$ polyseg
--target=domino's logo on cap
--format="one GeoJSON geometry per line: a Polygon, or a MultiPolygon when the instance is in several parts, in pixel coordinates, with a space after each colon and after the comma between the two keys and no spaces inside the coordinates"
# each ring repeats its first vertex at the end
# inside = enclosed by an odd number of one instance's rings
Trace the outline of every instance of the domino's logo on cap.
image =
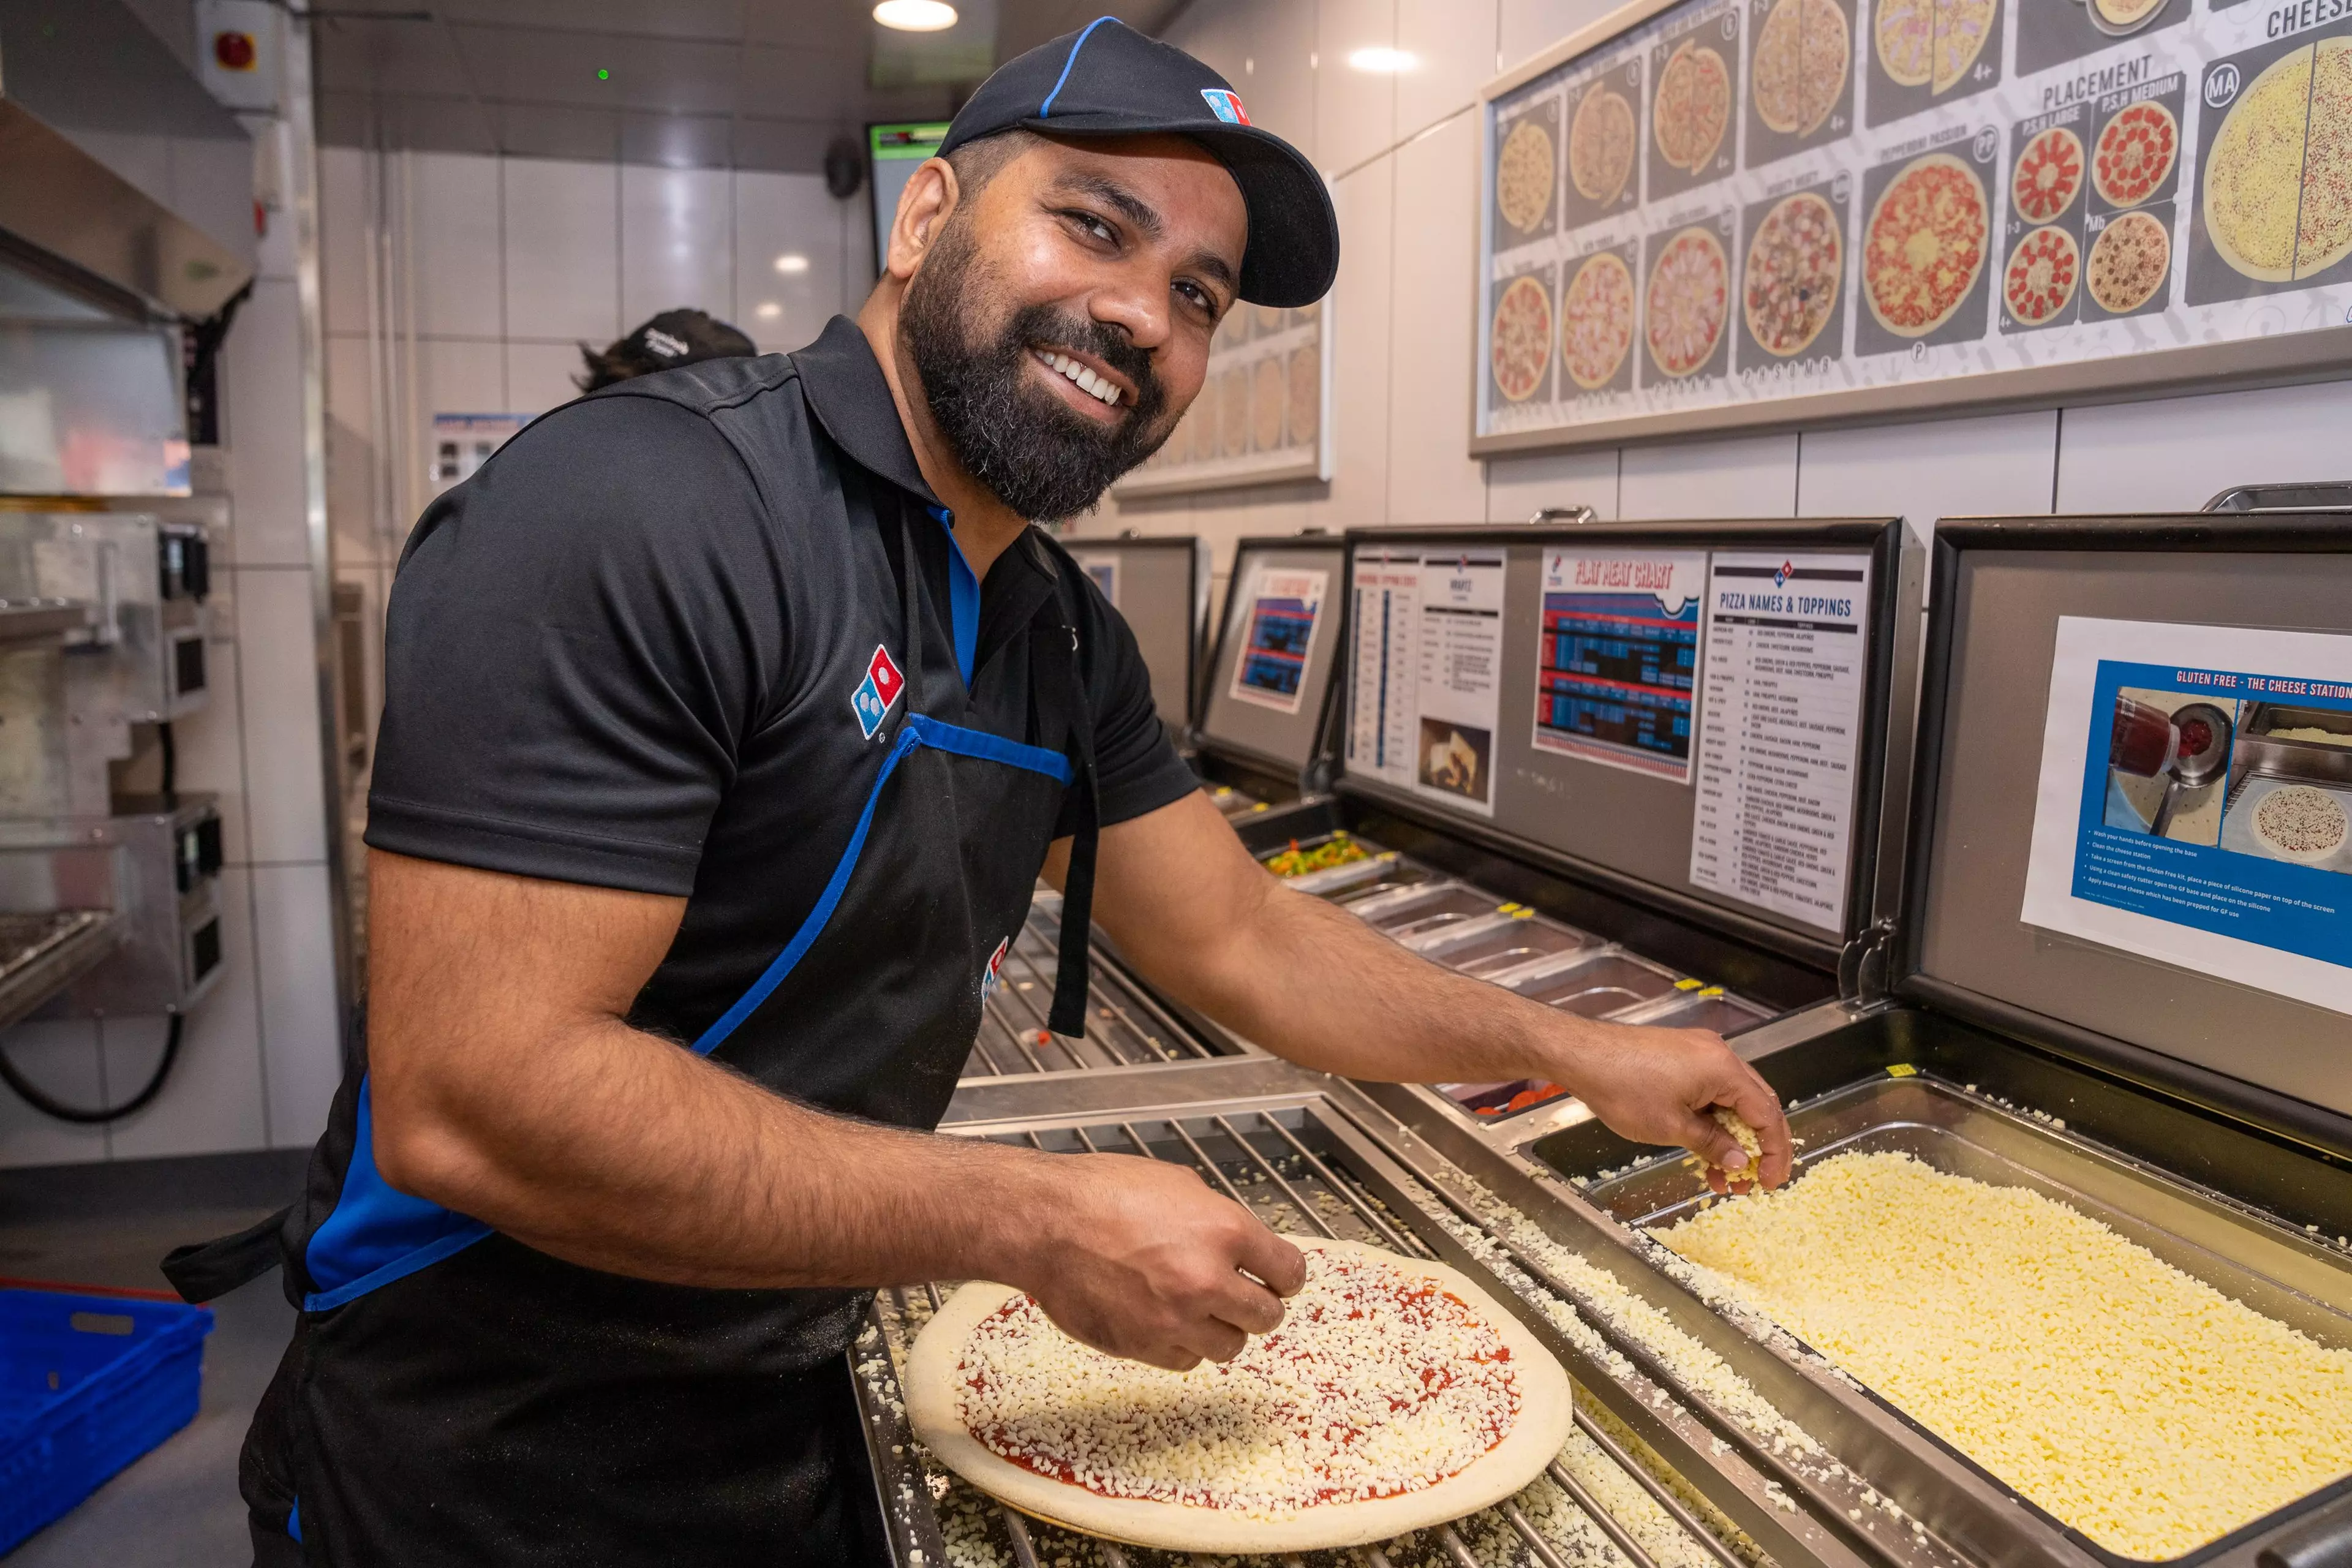
{"type": "Polygon", "coordinates": [[[1247,126],[1251,122],[1238,95],[1229,89],[1202,89],[1201,94],[1217,119],[1226,123],[1247,126]]]}

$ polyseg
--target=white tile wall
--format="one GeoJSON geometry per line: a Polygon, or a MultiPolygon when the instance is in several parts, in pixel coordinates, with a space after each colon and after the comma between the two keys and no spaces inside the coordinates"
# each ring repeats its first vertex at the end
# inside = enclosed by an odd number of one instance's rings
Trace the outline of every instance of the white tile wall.
{"type": "Polygon", "coordinates": [[[1477,138],[1474,114],[1462,110],[1404,144],[1394,155],[1397,213],[1414,215],[1394,227],[1394,276],[1391,326],[1389,519],[1400,522],[1455,522],[1482,521],[1486,513],[1483,466],[1466,454],[1474,352],[1472,327],[1475,254],[1466,237],[1475,233],[1476,186],[1471,177],[1477,138]]]}
{"type": "MultiPolygon", "coordinates": [[[[1496,73],[1498,13],[1493,5],[1463,5],[1457,0],[1397,0],[1397,47],[1412,58],[1397,83],[1397,134],[1407,138],[1456,111],[1474,100],[1478,89],[1496,73]]],[[[1466,153],[1463,167],[1471,167],[1466,153]]]]}
{"type": "MultiPolygon", "coordinates": [[[[96,1020],[71,1019],[22,1023],[8,1030],[1,1043],[13,1068],[42,1092],[72,1107],[97,1107],[107,1102],[96,1020]]],[[[36,1111],[5,1088],[0,1088],[0,1168],[93,1162],[107,1158],[105,1128],[58,1121],[36,1111]]]]}
{"type": "Polygon", "coordinates": [[[1487,521],[1498,522],[1524,522],[1545,507],[1591,506],[1601,520],[1617,518],[1620,454],[1614,447],[1564,453],[1546,453],[1491,461],[1487,467],[1487,521]]]}
{"type": "Polygon", "coordinates": [[[1798,437],[1792,434],[1625,448],[1621,470],[1618,515],[1628,520],[1696,518],[1766,518],[1795,515],[1798,437]]]}
{"type": "MultiPolygon", "coordinates": [[[[584,362],[577,343],[535,343],[510,342],[503,346],[505,395],[501,407],[511,413],[537,414],[566,403],[581,395],[574,377],[584,374],[584,362]]],[[[586,340],[600,343],[606,340],[586,340]]]]}
{"type": "Polygon", "coordinates": [[[505,334],[510,338],[583,340],[602,346],[622,332],[618,254],[619,177],[615,165],[509,158],[503,164],[505,232],[510,241],[504,246],[505,334]]]}
{"type": "Polygon", "coordinates": [[[323,762],[317,701],[317,661],[310,574],[308,570],[240,570],[237,574],[239,632],[238,689],[243,716],[249,860],[257,864],[321,861],[325,853],[323,762]]]}
{"type": "Polygon", "coordinates": [[[224,408],[231,484],[236,497],[235,551],[237,563],[299,564],[307,562],[309,550],[302,463],[302,397],[299,358],[285,350],[296,341],[299,310],[296,284],[288,279],[258,279],[224,347],[224,408]]]}
{"type": "Polygon", "coordinates": [[[2257,481],[2339,480],[2352,473],[2341,434],[2352,417],[2352,382],[2339,381],[2305,386],[2210,395],[2199,397],[2066,410],[2061,427],[2055,508],[2062,511],[2163,510],[2199,507],[2225,488],[2257,481]]]}
{"type": "Polygon", "coordinates": [[[502,237],[499,160],[455,154],[411,154],[404,159],[408,172],[406,254],[412,260],[418,332],[430,336],[499,337],[502,331],[502,237]]]}
{"type": "Polygon", "coordinates": [[[364,332],[369,325],[367,255],[370,224],[375,197],[376,161],[358,148],[322,147],[318,153],[322,301],[327,329],[331,332],[364,332]]]}
{"type": "Polygon", "coordinates": [[[1334,183],[1333,195],[1341,234],[1340,267],[1328,308],[1333,343],[1334,478],[1322,522],[1336,529],[1388,516],[1393,268],[1391,243],[1396,204],[1395,160],[1382,159],[1334,183]]]}
{"type": "Polygon", "coordinates": [[[734,248],[731,175],[719,170],[653,168],[631,165],[621,171],[621,319],[625,328],[669,308],[699,307],[723,315],[731,310],[734,297],[734,248]]]}
{"type": "Polygon", "coordinates": [[[1348,64],[1350,55],[1364,48],[1394,49],[1397,46],[1397,0],[1321,0],[1317,7],[1315,137],[1313,158],[1328,172],[1345,173],[1381,154],[1396,142],[1397,77],[1357,69],[1348,64]]]}
{"type": "Polygon", "coordinates": [[[827,192],[821,176],[744,172],[734,175],[735,253],[733,305],[725,314],[765,352],[787,351],[813,340],[832,316],[852,307],[848,229],[866,224],[866,197],[836,202],[827,192]],[[796,267],[793,271],[779,269],[779,260],[796,267]]]}
{"type": "Polygon", "coordinates": [[[2042,513],[2049,510],[2058,420],[2054,410],[1925,424],[1809,432],[1803,437],[1797,510],[1806,516],[1901,514],[1916,534],[1927,537],[1939,516],[2042,513]]]}
{"type": "Polygon", "coordinates": [[[341,1048],[333,1005],[330,889],[323,864],[255,868],[251,873],[254,894],[261,1023],[271,1144],[282,1147],[310,1144],[322,1130],[341,1070],[341,1048]]]}

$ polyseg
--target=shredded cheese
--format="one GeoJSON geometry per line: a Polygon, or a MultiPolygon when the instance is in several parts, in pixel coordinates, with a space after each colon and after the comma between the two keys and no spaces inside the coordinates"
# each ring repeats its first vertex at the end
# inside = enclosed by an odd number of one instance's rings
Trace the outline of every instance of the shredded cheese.
{"type": "Polygon", "coordinates": [[[1723,1295],[1770,1317],[2065,1522],[2113,1551],[2143,1559],[2177,1557],[2352,1470],[2352,1352],[2329,1348],[2229,1298],[2075,1210],[2022,1188],[1998,1187],[1937,1171],[1903,1153],[1849,1153],[1830,1158],[1782,1192],[1709,1208],[1658,1234],[1723,1295]]]}
{"type": "Polygon", "coordinates": [[[1723,1106],[1711,1109],[1711,1116],[1722,1128],[1732,1135],[1747,1156],[1745,1163],[1735,1165],[1717,1165],[1710,1160],[1710,1167],[1724,1171],[1727,1174],[1751,1173],[1758,1170],[1760,1158],[1760,1143],[1758,1133],[1733,1110],[1723,1106]]]}
{"type": "Polygon", "coordinates": [[[1106,1355],[1071,1342],[1026,1295],[1014,1297],[975,1328],[962,1355],[960,1415],[971,1434],[1003,1459],[1107,1497],[1144,1499],[1278,1516],[1319,1504],[1366,1500],[1423,1490],[1465,1469],[1510,1433],[1521,1401],[1508,1347],[1495,1329],[1453,1295],[1377,1260],[1308,1251],[1307,1286],[1289,1302],[1282,1327],[1252,1342],[1233,1360],[1176,1373],[1106,1355]]]}

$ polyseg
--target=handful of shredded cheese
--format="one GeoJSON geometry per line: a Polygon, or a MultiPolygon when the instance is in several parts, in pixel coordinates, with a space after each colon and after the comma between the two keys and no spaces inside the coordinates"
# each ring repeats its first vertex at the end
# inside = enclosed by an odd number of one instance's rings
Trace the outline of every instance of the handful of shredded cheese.
{"type": "Polygon", "coordinates": [[[2063,1521],[2116,1552],[2148,1560],[2179,1556],[2352,1471],[2352,1351],[2326,1347],[2183,1273],[2098,1222],[2036,1193],[1944,1173],[1904,1153],[1849,1153],[1829,1158],[1783,1191],[1707,1209],[1656,1234],[1664,1245],[1696,1266],[1703,1288],[1768,1315],[2063,1521]]]}
{"type": "Polygon", "coordinates": [[[1733,1110],[1724,1107],[1715,1107],[1710,1109],[1713,1119],[1732,1135],[1747,1156],[1745,1163],[1734,1165],[1716,1165],[1713,1161],[1708,1162],[1710,1168],[1721,1170],[1728,1175],[1753,1174],[1759,1169],[1760,1144],[1757,1132],[1733,1110]]]}

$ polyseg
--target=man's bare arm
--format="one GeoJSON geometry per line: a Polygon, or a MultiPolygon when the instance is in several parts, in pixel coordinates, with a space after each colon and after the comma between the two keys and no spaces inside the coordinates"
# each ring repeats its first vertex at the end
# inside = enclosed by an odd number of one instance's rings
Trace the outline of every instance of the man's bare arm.
{"type": "Polygon", "coordinates": [[[1248,1332],[1274,1327],[1285,1295],[1304,1279],[1299,1254],[1184,1169],[1131,1157],[1050,1155],[858,1122],[802,1107],[676,1044],[631,1028],[623,1018],[675,937],[684,900],[490,873],[376,851],[370,853],[370,1064],[375,1156],[387,1181],[573,1263],[652,1279],[714,1287],[871,1286],[986,1277],[1032,1290],[1064,1328],[1106,1349],[1171,1367],[1233,1354],[1248,1332]]]}
{"type": "MultiPolygon", "coordinates": [[[[1645,1142],[1683,1144],[1720,1162],[1745,1162],[1737,1142],[1706,1113],[1712,1105],[1730,1107],[1759,1132],[1761,1180],[1774,1185],[1785,1179],[1792,1155],[1784,1118],[1772,1090],[1713,1033],[1701,1030],[1637,1029],[1581,1019],[1428,963],[1326,901],[1291,890],[1256,864],[1204,795],[1198,794],[1103,831],[1092,913],[1128,959],[1156,984],[1268,1049],[1306,1066],[1360,1079],[1422,1082],[1545,1078],[1571,1090],[1617,1132],[1645,1142]]],[[[1058,883],[1066,864],[1066,840],[1049,858],[1048,875],[1058,883]]]]}

